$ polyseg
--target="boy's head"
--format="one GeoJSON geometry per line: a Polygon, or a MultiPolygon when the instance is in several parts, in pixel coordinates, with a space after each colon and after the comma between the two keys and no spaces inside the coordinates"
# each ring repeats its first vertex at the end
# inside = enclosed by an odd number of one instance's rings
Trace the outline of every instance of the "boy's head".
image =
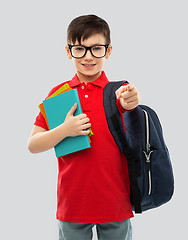
{"type": "Polygon", "coordinates": [[[105,44],[109,44],[111,43],[110,34],[110,29],[106,21],[99,17],[95,15],[85,15],[78,17],[71,21],[71,22],[68,27],[67,32],[67,43],[70,44],[74,44],[77,42],[76,41],[80,44],[81,44],[81,40],[83,40],[87,39],[93,35],[98,34],[102,34],[105,38],[105,44]]]}
{"type": "Polygon", "coordinates": [[[102,19],[94,15],[86,15],[75,18],[69,25],[67,31],[67,45],[65,48],[69,59],[73,59],[73,62],[75,66],[79,80],[82,82],[94,81],[96,79],[101,75],[103,66],[106,59],[108,59],[111,53],[112,49],[110,37],[110,30],[108,24],[102,19]]]}

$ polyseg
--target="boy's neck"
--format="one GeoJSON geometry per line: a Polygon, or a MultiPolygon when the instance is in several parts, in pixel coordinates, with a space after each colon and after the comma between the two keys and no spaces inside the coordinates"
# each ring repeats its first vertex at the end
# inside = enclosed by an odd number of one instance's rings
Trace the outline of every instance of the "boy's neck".
{"type": "Polygon", "coordinates": [[[102,72],[103,71],[101,71],[94,75],[90,76],[83,75],[83,74],[77,71],[77,75],[80,82],[83,83],[84,82],[86,84],[89,82],[95,81],[97,79],[101,76],[102,72]]]}

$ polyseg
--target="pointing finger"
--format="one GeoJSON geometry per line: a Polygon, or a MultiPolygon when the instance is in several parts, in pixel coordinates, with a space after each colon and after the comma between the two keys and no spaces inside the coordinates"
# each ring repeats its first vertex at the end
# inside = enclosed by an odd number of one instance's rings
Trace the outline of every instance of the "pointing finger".
{"type": "Polygon", "coordinates": [[[134,88],[134,86],[130,84],[128,85],[127,86],[127,90],[130,91],[134,88]]]}
{"type": "Polygon", "coordinates": [[[120,87],[120,88],[116,90],[116,95],[117,99],[119,99],[122,93],[126,91],[127,91],[127,85],[123,86],[120,87]]]}

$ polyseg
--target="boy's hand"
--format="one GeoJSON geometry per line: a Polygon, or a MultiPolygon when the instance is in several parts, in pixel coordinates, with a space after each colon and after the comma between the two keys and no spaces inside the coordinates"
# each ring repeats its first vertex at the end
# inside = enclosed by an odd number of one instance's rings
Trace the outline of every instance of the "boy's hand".
{"type": "Polygon", "coordinates": [[[91,125],[89,122],[91,120],[88,118],[86,114],[82,114],[75,116],[73,115],[77,108],[77,105],[76,102],[67,114],[64,124],[65,124],[67,132],[68,132],[68,136],[88,135],[90,132],[91,131],[87,129],[91,127],[91,125]]]}
{"type": "Polygon", "coordinates": [[[120,103],[122,107],[126,110],[131,110],[135,108],[139,103],[138,92],[136,88],[132,85],[128,84],[129,85],[122,86],[116,91],[116,95],[117,99],[120,99],[120,103]]]}

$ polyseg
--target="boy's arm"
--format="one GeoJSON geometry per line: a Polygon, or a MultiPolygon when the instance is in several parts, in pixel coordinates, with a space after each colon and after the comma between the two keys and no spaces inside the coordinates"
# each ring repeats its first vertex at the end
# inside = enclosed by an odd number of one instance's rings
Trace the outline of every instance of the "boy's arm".
{"type": "Polygon", "coordinates": [[[136,107],[138,106],[139,102],[138,92],[136,88],[133,86],[129,84],[128,85],[124,85],[119,88],[116,92],[116,96],[118,100],[119,99],[121,106],[123,109],[128,111],[132,110],[136,107]]]}
{"type": "Polygon", "coordinates": [[[69,136],[88,135],[90,132],[90,130],[85,130],[92,126],[89,122],[89,119],[86,114],[82,114],[75,116],[73,115],[77,107],[77,104],[74,104],[74,105],[68,113],[64,122],[64,123],[53,129],[48,131],[47,130],[43,128],[38,126],[34,126],[29,137],[28,142],[28,149],[29,149],[31,153],[37,153],[42,152],[48,150],[52,148],[65,138],[69,136]]]}

